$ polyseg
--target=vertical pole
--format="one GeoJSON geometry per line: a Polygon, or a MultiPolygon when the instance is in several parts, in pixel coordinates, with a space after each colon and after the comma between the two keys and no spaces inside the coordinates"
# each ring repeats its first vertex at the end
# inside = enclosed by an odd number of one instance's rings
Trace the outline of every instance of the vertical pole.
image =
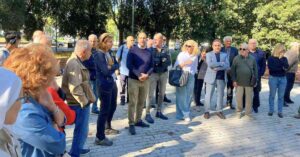
{"type": "Polygon", "coordinates": [[[135,4],[135,0],[133,0],[132,3],[132,35],[134,35],[134,16],[135,4]]]}

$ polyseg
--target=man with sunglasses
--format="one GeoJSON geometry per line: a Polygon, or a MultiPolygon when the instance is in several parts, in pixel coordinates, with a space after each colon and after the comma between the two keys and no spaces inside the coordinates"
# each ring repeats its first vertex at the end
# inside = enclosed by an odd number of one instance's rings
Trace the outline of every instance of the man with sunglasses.
{"type": "Polygon", "coordinates": [[[245,93],[245,105],[246,103],[245,114],[246,116],[251,117],[252,107],[253,90],[253,86],[251,84],[251,79],[253,75],[257,78],[258,74],[256,62],[254,57],[250,55],[249,56],[248,44],[244,43],[240,45],[240,51],[239,55],[234,58],[231,68],[231,75],[233,83],[233,85],[236,89],[236,94],[237,110],[236,110],[239,117],[242,117],[241,113],[243,109],[243,96],[245,93]]]}
{"type": "Polygon", "coordinates": [[[4,36],[5,38],[5,42],[6,44],[4,48],[0,49],[0,66],[2,66],[4,62],[8,57],[9,56],[11,51],[17,48],[18,48],[18,46],[21,40],[21,36],[19,32],[9,31],[10,32],[6,32],[4,36]]]}
{"type": "MultiPolygon", "coordinates": [[[[232,38],[231,36],[227,36],[223,38],[224,47],[222,47],[221,51],[227,53],[229,60],[230,66],[232,66],[233,61],[236,56],[238,55],[238,51],[236,47],[231,46],[232,42],[232,38]]],[[[229,106],[231,107],[229,108],[234,110],[235,108],[232,103],[233,95],[233,90],[234,88],[230,72],[230,70],[228,70],[226,76],[227,74],[227,106],[229,106]]]]}

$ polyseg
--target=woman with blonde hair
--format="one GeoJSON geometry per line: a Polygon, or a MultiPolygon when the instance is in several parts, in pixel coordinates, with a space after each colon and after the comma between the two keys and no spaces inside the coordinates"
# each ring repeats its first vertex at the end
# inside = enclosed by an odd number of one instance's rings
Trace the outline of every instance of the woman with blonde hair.
{"type": "Polygon", "coordinates": [[[4,66],[15,73],[21,78],[25,98],[15,124],[13,128],[15,132],[20,139],[22,155],[25,157],[34,156],[44,157],[45,156],[57,156],[64,153],[66,146],[65,134],[59,131],[59,128],[65,126],[65,115],[53,101],[51,96],[48,92],[47,89],[58,72],[58,63],[53,54],[51,49],[41,44],[31,44],[24,48],[19,48],[13,51],[13,52],[4,64],[4,66]]]}
{"type": "Polygon", "coordinates": [[[268,59],[269,79],[269,87],[270,91],[269,96],[269,111],[268,115],[272,117],[274,110],[274,101],[277,90],[278,90],[278,102],[277,100],[278,106],[278,117],[283,118],[282,112],[282,108],[284,103],[284,93],[286,86],[287,81],[286,78],[286,72],[289,66],[288,61],[286,57],[284,57],[285,51],[286,53],[285,48],[283,44],[277,44],[272,52],[271,56],[268,59]]]}
{"type": "Polygon", "coordinates": [[[190,116],[190,105],[192,100],[193,94],[190,93],[193,93],[194,83],[195,80],[194,75],[196,73],[197,69],[197,59],[198,51],[199,51],[197,42],[193,40],[189,40],[184,43],[184,44],[182,48],[182,52],[178,54],[176,62],[174,66],[179,66],[183,71],[187,71],[189,73],[187,82],[185,86],[180,87],[176,87],[176,118],[181,120],[185,119],[184,120],[188,122],[191,121],[190,116]]]}
{"type": "Polygon", "coordinates": [[[107,138],[106,138],[105,134],[117,134],[120,132],[111,127],[111,123],[117,104],[117,91],[115,71],[119,68],[119,65],[110,53],[110,49],[112,48],[113,44],[113,38],[111,34],[107,33],[102,33],[99,38],[99,52],[95,55],[96,75],[96,81],[98,86],[98,90],[99,96],[101,102],[100,111],[97,122],[97,130],[95,144],[100,145],[106,146],[110,146],[114,143],[107,138]]]}
{"type": "Polygon", "coordinates": [[[286,74],[287,82],[286,88],[284,96],[284,100],[285,102],[284,106],[289,106],[285,103],[295,103],[291,100],[290,96],[290,93],[293,87],[295,79],[295,74],[297,73],[299,60],[299,52],[300,44],[296,42],[293,42],[292,41],[290,50],[287,51],[284,56],[287,57],[288,62],[289,66],[286,74]]]}

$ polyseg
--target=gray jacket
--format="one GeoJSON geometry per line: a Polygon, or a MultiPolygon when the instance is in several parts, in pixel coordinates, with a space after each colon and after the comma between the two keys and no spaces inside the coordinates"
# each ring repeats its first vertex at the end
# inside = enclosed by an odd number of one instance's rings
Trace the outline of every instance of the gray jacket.
{"type": "Polygon", "coordinates": [[[298,55],[297,53],[290,50],[291,51],[287,51],[285,54],[285,58],[286,57],[288,61],[289,67],[287,71],[287,73],[296,73],[298,69],[298,64],[299,62],[298,55]]]}
{"type": "Polygon", "coordinates": [[[204,79],[206,72],[207,68],[207,64],[205,60],[203,61],[201,61],[197,64],[202,64],[197,66],[200,66],[198,72],[197,79],[204,79]]]}
{"type": "MultiPolygon", "coordinates": [[[[218,62],[216,56],[215,57],[215,52],[212,51],[206,54],[207,69],[204,79],[204,82],[211,84],[214,84],[216,79],[216,75],[218,70],[223,70],[226,72],[230,68],[228,55],[225,53],[221,53],[220,51],[220,62],[218,62]]],[[[225,82],[227,82],[227,75],[225,75],[225,82]]]]}

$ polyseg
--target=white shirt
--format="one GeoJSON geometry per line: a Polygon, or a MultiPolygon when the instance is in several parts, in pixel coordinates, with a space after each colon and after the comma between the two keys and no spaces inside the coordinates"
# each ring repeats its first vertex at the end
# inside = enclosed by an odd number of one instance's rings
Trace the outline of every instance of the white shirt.
{"type": "Polygon", "coordinates": [[[188,60],[192,60],[192,64],[184,66],[183,69],[185,71],[187,71],[192,74],[195,74],[197,70],[197,55],[192,55],[187,52],[180,52],[177,57],[177,59],[175,65],[174,65],[175,67],[184,62],[188,60]]]}

